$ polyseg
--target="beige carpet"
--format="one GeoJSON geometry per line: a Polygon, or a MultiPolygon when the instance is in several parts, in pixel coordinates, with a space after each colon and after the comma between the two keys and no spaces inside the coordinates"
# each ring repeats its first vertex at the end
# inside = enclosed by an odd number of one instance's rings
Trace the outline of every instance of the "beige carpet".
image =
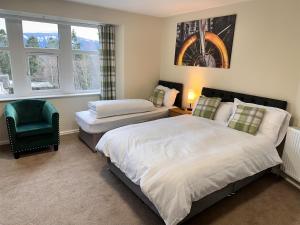
{"type": "MultiPolygon", "coordinates": [[[[58,152],[47,152],[26,156],[15,161],[7,147],[1,146],[0,157],[0,225],[92,225],[96,224],[113,225],[146,225],[150,224],[157,225],[164,223],[145,205],[120,181],[109,172],[103,157],[90,151],[85,145],[78,140],[76,135],[69,135],[62,138],[62,143],[58,152]]],[[[268,175],[240,191],[235,195],[222,201],[190,220],[185,224],[218,225],[300,225],[300,191],[283,180],[272,175],[268,175]]]]}

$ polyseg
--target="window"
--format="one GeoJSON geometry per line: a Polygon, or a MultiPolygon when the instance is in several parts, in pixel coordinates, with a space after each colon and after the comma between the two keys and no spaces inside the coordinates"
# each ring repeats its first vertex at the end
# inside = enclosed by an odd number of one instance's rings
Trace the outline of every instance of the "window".
{"type": "Polygon", "coordinates": [[[34,54],[28,56],[28,73],[30,77],[31,85],[32,90],[40,90],[55,89],[59,88],[58,66],[58,58],[57,56],[49,55],[34,55],[34,54]]]}
{"type": "Polygon", "coordinates": [[[82,27],[76,26],[71,26],[71,31],[72,31],[71,35],[72,41],[72,49],[74,50],[91,51],[95,51],[97,52],[99,48],[99,36],[97,28],[82,27]]]}
{"type": "Polygon", "coordinates": [[[99,51],[99,39],[98,30],[95,25],[83,25],[69,24],[64,22],[60,23],[45,19],[41,20],[31,19],[18,17],[14,18],[10,16],[9,18],[0,17],[0,98],[7,96],[37,96],[61,94],[67,93],[67,94],[87,92],[100,93],[100,74],[99,51]]]}
{"type": "Polygon", "coordinates": [[[8,47],[8,41],[6,27],[5,20],[4,18],[0,18],[0,48],[7,47],[8,47]]]}
{"type": "Polygon", "coordinates": [[[4,18],[0,18],[0,96],[5,95],[13,94],[13,85],[11,68],[11,64],[9,46],[8,38],[7,34],[6,23],[4,18]]]}
{"type": "Polygon", "coordinates": [[[71,26],[71,33],[73,56],[72,58],[73,62],[73,69],[75,88],[77,90],[99,90],[100,86],[100,78],[99,53],[98,48],[99,50],[99,37],[97,28],[92,28],[75,26],[71,26]]]}
{"type": "Polygon", "coordinates": [[[28,48],[43,48],[58,49],[59,47],[58,29],[58,25],[57,24],[28,21],[22,21],[23,35],[23,42],[25,47],[28,48]]]}
{"type": "Polygon", "coordinates": [[[30,79],[31,87],[32,91],[36,91],[52,89],[59,89],[59,71],[58,64],[59,46],[58,25],[51,23],[46,23],[30,21],[24,21],[23,19],[22,24],[23,38],[23,42],[27,56],[27,73],[30,79]]]}

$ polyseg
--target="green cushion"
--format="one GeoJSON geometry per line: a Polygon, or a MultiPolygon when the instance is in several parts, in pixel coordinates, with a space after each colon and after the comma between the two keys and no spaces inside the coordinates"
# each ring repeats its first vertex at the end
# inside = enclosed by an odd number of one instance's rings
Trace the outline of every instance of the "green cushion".
{"type": "Polygon", "coordinates": [[[164,97],[165,95],[165,91],[160,89],[154,89],[153,93],[152,94],[149,99],[149,101],[150,101],[157,107],[161,107],[163,104],[164,97]]]}
{"type": "Polygon", "coordinates": [[[228,127],[241,131],[254,135],[256,134],[264,116],[265,110],[266,109],[261,108],[251,107],[242,105],[238,105],[236,110],[233,115],[228,124],[228,127]]]}
{"type": "Polygon", "coordinates": [[[49,124],[45,122],[38,122],[34,123],[18,125],[16,129],[16,133],[17,137],[26,137],[43,134],[48,134],[53,132],[53,130],[52,125],[49,124]]]}
{"type": "Polygon", "coordinates": [[[193,113],[194,116],[205,117],[203,118],[211,119],[211,121],[214,117],[217,109],[221,101],[221,98],[213,97],[209,97],[201,96],[198,101],[197,105],[194,110],[193,113]]]}

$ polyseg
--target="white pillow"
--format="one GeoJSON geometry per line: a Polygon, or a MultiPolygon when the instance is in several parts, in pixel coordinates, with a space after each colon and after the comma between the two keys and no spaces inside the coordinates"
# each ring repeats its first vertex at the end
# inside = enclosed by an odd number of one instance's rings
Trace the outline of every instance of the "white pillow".
{"type": "Polygon", "coordinates": [[[243,102],[238,99],[234,98],[234,107],[233,112],[235,112],[237,105],[243,105],[253,107],[263,108],[266,109],[262,122],[257,133],[257,136],[261,135],[270,138],[276,147],[280,144],[284,137],[286,133],[289,123],[291,116],[288,112],[282,109],[255,104],[251,103],[247,103],[243,102]]]}
{"type": "Polygon", "coordinates": [[[115,116],[129,114],[146,112],[155,110],[153,103],[147,100],[139,99],[122,99],[118,100],[108,100],[92,101],[88,102],[89,111],[99,119],[100,118],[115,116]]]}
{"type": "Polygon", "coordinates": [[[276,146],[276,147],[280,145],[280,144],[284,138],[287,132],[287,128],[288,129],[291,117],[291,115],[292,114],[288,113],[280,129],[277,142],[275,146],[276,146]]]}
{"type": "Polygon", "coordinates": [[[192,116],[193,114],[195,109],[198,104],[199,98],[202,96],[199,96],[196,101],[194,101],[192,108],[192,116]]]}
{"type": "Polygon", "coordinates": [[[233,108],[234,104],[233,102],[221,102],[220,105],[219,105],[215,115],[214,120],[222,123],[223,124],[227,124],[228,121],[230,117],[233,112],[233,108]]]}
{"type": "Polygon", "coordinates": [[[180,92],[173,88],[174,89],[170,89],[170,88],[160,85],[159,85],[155,88],[162,90],[166,91],[165,92],[163,103],[163,105],[168,106],[166,107],[170,107],[174,105],[176,99],[176,95],[180,92]]]}

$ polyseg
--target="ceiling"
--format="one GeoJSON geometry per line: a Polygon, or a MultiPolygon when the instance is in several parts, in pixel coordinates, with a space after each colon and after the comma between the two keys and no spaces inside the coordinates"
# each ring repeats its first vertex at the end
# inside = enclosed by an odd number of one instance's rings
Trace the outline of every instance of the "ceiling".
{"type": "Polygon", "coordinates": [[[236,3],[250,1],[248,0],[66,0],[69,1],[98,6],[114,9],[137,13],[142,14],[160,17],[166,17],[180,14],[189,12],[198,11],[210,8],[218,7],[222,6],[236,3]]]}

